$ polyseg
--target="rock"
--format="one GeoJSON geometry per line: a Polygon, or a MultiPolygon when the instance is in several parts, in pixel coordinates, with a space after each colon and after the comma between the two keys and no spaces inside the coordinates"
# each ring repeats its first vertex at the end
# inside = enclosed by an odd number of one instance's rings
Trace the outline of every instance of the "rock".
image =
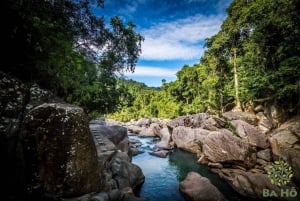
{"type": "Polygon", "coordinates": [[[264,111],[264,107],[261,105],[257,105],[254,109],[254,110],[256,113],[263,112],[264,111]]]}
{"type": "Polygon", "coordinates": [[[271,130],[273,126],[271,121],[261,112],[257,113],[256,115],[258,119],[258,127],[263,133],[267,133],[271,130]]]}
{"type": "Polygon", "coordinates": [[[276,127],[280,126],[285,120],[286,122],[287,116],[286,112],[282,108],[277,105],[273,103],[270,103],[266,102],[264,109],[265,107],[264,113],[266,116],[272,123],[273,128],[278,128],[276,127]]]}
{"type": "Polygon", "coordinates": [[[47,90],[41,89],[37,84],[33,84],[30,88],[29,92],[30,94],[30,99],[27,105],[26,106],[26,110],[27,112],[35,107],[40,105],[44,103],[65,103],[64,101],[57,97],[51,92],[47,90]]]}
{"type": "Polygon", "coordinates": [[[64,197],[76,196],[100,190],[101,186],[100,177],[97,160],[97,154],[93,139],[89,129],[87,117],[81,108],[72,105],[64,104],[43,104],[32,109],[24,118],[20,135],[20,150],[23,154],[24,168],[24,173],[28,191],[36,191],[36,186],[40,186],[41,190],[46,193],[64,197]]]}
{"type": "Polygon", "coordinates": [[[247,142],[252,145],[264,149],[269,147],[270,145],[267,137],[266,134],[263,133],[257,128],[252,125],[251,125],[244,121],[240,120],[235,120],[231,121],[232,125],[236,128],[236,132],[240,135],[239,136],[243,138],[245,142],[247,142]]]}
{"type": "Polygon", "coordinates": [[[135,134],[139,134],[141,132],[142,128],[138,126],[134,125],[131,125],[127,126],[128,130],[133,133],[135,134]]]}
{"type": "MultiPolygon", "coordinates": [[[[246,172],[242,170],[232,169],[215,169],[214,172],[218,173],[220,177],[226,180],[236,191],[245,196],[255,198],[261,199],[265,199],[263,196],[263,190],[265,189],[269,189],[269,191],[274,191],[277,195],[281,195],[281,188],[271,183],[269,178],[268,178],[267,174],[258,173],[246,172]]],[[[272,197],[272,200],[287,200],[296,201],[300,198],[298,196],[294,198],[285,199],[287,198],[280,199],[280,197],[272,197]]],[[[290,183],[286,186],[289,188],[293,187],[297,189],[296,186],[292,183],[290,183]]]]}
{"type": "Polygon", "coordinates": [[[169,143],[171,139],[171,134],[169,133],[169,129],[165,127],[166,128],[162,128],[159,132],[160,142],[159,141],[156,145],[156,147],[163,149],[171,149],[170,145],[169,144],[169,143]]]}
{"type": "Polygon", "coordinates": [[[136,148],[130,148],[131,154],[133,156],[134,156],[144,153],[144,151],[142,151],[136,148]]]}
{"type": "Polygon", "coordinates": [[[153,123],[148,127],[142,127],[142,129],[139,134],[140,137],[152,137],[159,136],[160,127],[157,123],[153,123]]]}
{"type": "Polygon", "coordinates": [[[258,124],[258,120],[256,116],[254,114],[246,112],[233,112],[229,111],[231,112],[226,112],[222,114],[224,118],[225,117],[228,120],[232,121],[233,120],[242,120],[252,125],[257,126],[258,124]]]}
{"type": "Polygon", "coordinates": [[[246,166],[251,167],[255,165],[256,161],[256,150],[247,143],[246,143],[241,139],[233,135],[230,131],[224,129],[219,131],[213,131],[208,134],[203,143],[203,152],[206,157],[212,162],[216,163],[223,162],[232,162],[236,161],[239,162],[243,162],[246,166]]]}
{"type": "Polygon", "coordinates": [[[129,143],[129,139],[127,133],[127,128],[120,126],[103,126],[95,125],[97,126],[91,125],[90,124],[90,128],[92,132],[96,139],[98,138],[100,143],[99,145],[111,144],[104,139],[105,138],[106,138],[112,142],[115,146],[117,150],[118,149],[129,154],[130,150],[129,143]]]}
{"type": "Polygon", "coordinates": [[[113,178],[113,179],[117,181],[118,187],[120,189],[127,187],[132,187],[130,188],[134,189],[139,186],[144,182],[145,178],[142,171],[138,166],[131,163],[130,164],[130,159],[127,154],[126,154],[122,152],[117,152],[112,159],[110,168],[113,178]]]}
{"type": "Polygon", "coordinates": [[[300,181],[300,157],[299,159],[300,151],[300,145],[299,132],[298,132],[300,128],[300,116],[296,116],[283,124],[278,128],[271,133],[272,137],[271,136],[270,140],[273,156],[273,158],[276,159],[280,158],[288,162],[291,166],[293,170],[294,177],[296,181],[300,181]]]}
{"type": "Polygon", "coordinates": [[[150,126],[151,122],[151,119],[147,118],[143,118],[139,120],[136,124],[137,126],[142,127],[146,127],[146,128],[150,126]]]}
{"type": "Polygon", "coordinates": [[[201,128],[190,128],[182,126],[180,126],[173,129],[172,138],[175,143],[177,147],[191,152],[196,153],[200,151],[201,151],[202,145],[205,140],[206,137],[209,133],[210,132],[201,128]]]}
{"type": "Polygon", "coordinates": [[[262,159],[258,158],[257,160],[257,164],[259,164],[263,166],[267,166],[269,163],[266,161],[262,159]]]}
{"type": "Polygon", "coordinates": [[[213,185],[211,183],[208,179],[195,172],[189,172],[186,178],[181,183],[180,181],[179,189],[189,201],[226,201],[226,199],[222,193],[213,185]]]}
{"type": "Polygon", "coordinates": [[[208,167],[215,168],[217,168],[222,169],[223,167],[224,166],[220,163],[214,163],[208,162],[208,167]]]}
{"type": "Polygon", "coordinates": [[[132,188],[128,187],[125,188],[123,188],[122,191],[123,197],[121,201],[143,201],[141,198],[137,197],[136,198],[133,192],[132,188]]]}
{"type": "Polygon", "coordinates": [[[16,150],[19,132],[24,113],[25,107],[29,98],[29,94],[28,89],[21,81],[17,79],[7,75],[0,71],[0,132],[0,156],[4,162],[1,164],[2,170],[0,173],[2,192],[6,192],[10,189],[14,194],[19,186],[18,178],[16,178],[18,172],[20,171],[17,167],[16,160],[17,162],[16,154],[16,150]]]}
{"type": "Polygon", "coordinates": [[[108,193],[109,199],[111,201],[117,201],[121,200],[123,195],[121,191],[122,190],[116,189],[113,190],[108,193]]]}
{"type": "Polygon", "coordinates": [[[149,154],[155,156],[163,158],[166,158],[169,152],[170,151],[164,150],[158,150],[160,151],[149,152],[149,154]]]}
{"type": "Polygon", "coordinates": [[[99,193],[95,195],[90,198],[90,201],[110,201],[109,195],[107,193],[103,192],[102,192],[100,193],[99,193]]]}
{"type": "Polygon", "coordinates": [[[102,126],[105,126],[106,124],[104,117],[103,119],[100,119],[92,120],[88,123],[90,124],[94,124],[102,126]]]}
{"type": "Polygon", "coordinates": [[[272,159],[272,155],[271,157],[272,152],[271,154],[271,149],[265,149],[257,152],[257,157],[262,159],[266,161],[271,161],[272,159]]]}

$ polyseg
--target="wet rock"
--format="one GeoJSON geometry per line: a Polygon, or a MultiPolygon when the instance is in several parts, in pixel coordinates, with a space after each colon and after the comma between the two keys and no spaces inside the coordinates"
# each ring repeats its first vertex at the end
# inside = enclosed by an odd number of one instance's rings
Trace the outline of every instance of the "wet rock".
{"type": "Polygon", "coordinates": [[[163,158],[166,158],[169,152],[170,151],[164,150],[158,150],[160,151],[149,152],[149,154],[155,156],[163,158]]]}
{"type": "Polygon", "coordinates": [[[180,190],[188,200],[195,201],[226,201],[226,199],[222,193],[213,185],[211,183],[208,179],[195,172],[189,172],[186,178],[181,182],[180,183],[179,188],[180,190]]]}

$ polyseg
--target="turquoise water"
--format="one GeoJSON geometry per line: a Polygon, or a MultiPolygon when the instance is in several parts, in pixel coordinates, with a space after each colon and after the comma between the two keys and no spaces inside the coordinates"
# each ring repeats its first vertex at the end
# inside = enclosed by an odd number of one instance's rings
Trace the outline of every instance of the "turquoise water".
{"type": "Polygon", "coordinates": [[[132,162],[140,166],[145,176],[145,182],[136,193],[146,201],[185,201],[184,197],[179,191],[179,182],[183,180],[187,176],[188,172],[193,171],[197,172],[206,177],[222,192],[229,201],[253,201],[258,200],[241,196],[235,191],[225,182],[221,180],[218,175],[213,173],[205,166],[198,164],[196,155],[191,153],[176,149],[169,154],[167,158],[160,158],[149,154],[154,148],[153,138],[139,138],[135,136],[129,136],[132,138],[140,140],[143,144],[140,149],[142,149],[145,153],[134,156],[132,162]]]}

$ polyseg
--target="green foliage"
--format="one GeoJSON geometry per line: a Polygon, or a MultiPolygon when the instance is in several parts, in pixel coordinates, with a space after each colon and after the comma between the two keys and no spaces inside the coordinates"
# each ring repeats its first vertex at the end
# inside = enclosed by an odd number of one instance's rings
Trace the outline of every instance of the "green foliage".
{"type": "Polygon", "coordinates": [[[1,46],[3,54],[3,58],[0,62],[1,69],[8,73],[16,76],[25,81],[36,82],[45,88],[51,89],[56,94],[63,97],[68,101],[83,107],[88,112],[96,111],[98,113],[102,114],[114,111],[120,107],[120,102],[125,92],[121,89],[117,83],[116,73],[122,73],[125,71],[134,71],[135,65],[141,50],[141,44],[143,37],[134,31],[135,25],[130,21],[126,26],[118,16],[111,19],[109,28],[105,24],[104,18],[94,16],[91,10],[92,6],[103,6],[103,0],[92,1],[88,0],[75,1],[65,0],[42,1],[31,0],[21,1],[5,0],[2,5],[8,14],[9,23],[3,23],[3,35],[2,39],[7,42],[1,46]]]}

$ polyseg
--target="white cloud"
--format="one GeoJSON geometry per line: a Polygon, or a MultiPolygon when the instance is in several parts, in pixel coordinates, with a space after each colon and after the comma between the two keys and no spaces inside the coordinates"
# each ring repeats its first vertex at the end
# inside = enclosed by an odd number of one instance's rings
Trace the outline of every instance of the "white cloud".
{"type": "Polygon", "coordinates": [[[200,58],[204,51],[201,43],[207,38],[217,33],[224,19],[224,16],[218,15],[210,16],[196,15],[188,18],[176,20],[176,21],[160,23],[153,26],[148,29],[142,31],[142,35],[145,35],[145,40],[142,45],[142,51],[141,58],[144,59],[165,60],[180,59],[186,60],[200,58]]]}
{"type": "Polygon", "coordinates": [[[172,70],[165,68],[160,67],[144,66],[138,66],[135,68],[135,72],[133,74],[129,72],[126,72],[125,75],[128,76],[141,76],[158,77],[176,77],[176,74],[177,70],[172,70]]]}

